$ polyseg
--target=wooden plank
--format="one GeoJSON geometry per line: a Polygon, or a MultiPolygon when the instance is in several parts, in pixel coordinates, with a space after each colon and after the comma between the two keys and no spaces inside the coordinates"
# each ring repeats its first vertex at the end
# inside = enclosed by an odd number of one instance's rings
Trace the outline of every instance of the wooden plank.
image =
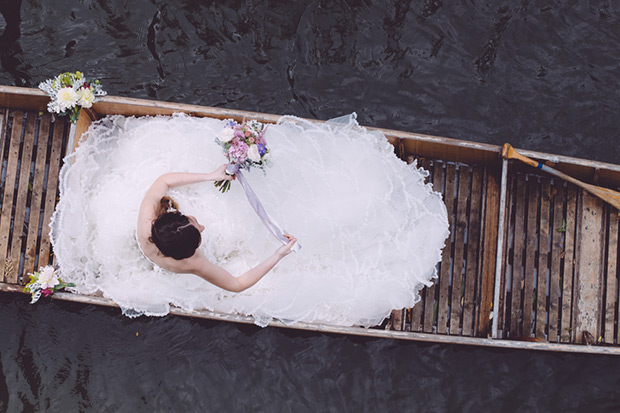
{"type": "Polygon", "coordinates": [[[474,326],[475,307],[474,296],[479,266],[480,236],[482,192],[483,168],[475,166],[472,171],[471,182],[470,209],[468,227],[467,256],[465,282],[465,289],[463,303],[463,335],[475,335],[473,330],[474,326]]]}
{"type": "Polygon", "coordinates": [[[567,191],[566,213],[565,220],[566,224],[564,254],[563,262],[562,289],[562,299],[560,329],[560,338],[561,342],[570,342],[573,335],[572,315],[573,287],[573,283],[575,260],[574,252],[575,239],[577,196],[577,189],[574,185],[569,185],[567,191]]]}
{"type": "Polygon", "coordinates": [[[44,204],[44,209],[39,256],[38,266],[44,266],[52,263],[53,261],[50,256],[50,251],[49,224],[56,202],[56,193],[58,188],[59,168],[62,155],[61,150],[64,137],[65,126],[69,126],[67,121],[56,120],[53,124],[53,129],[52,146],[49,161],[48,179],[44,204]]]}
{"type": "Polygon", "coordinates": [[[13,114],[13,119],[7,165],[1,216],[0,217],[0,269],[4,282],[13,283],[17,280],[17,267],[18,263],[10,262],[9,251],[9,240],[12,209],[15,192],[15,185],[17,177],[17,168],[22,128],[23,113],[15,111],[13,114]]]}
{"type": "Polygon", "coordinates": [[[536,267],[535,263],[537,240],[538,201],[540,188],[539,182],[536,177],[530,176],[527,184],[528,188],[526,240],[525,244],[526,246],[525,265],[523,295],[523,312],[522,337],[531,337],[533,329],[533,317],[534,307],[533,303],[534,293],[535,269],[536,267]]]}
{"type": "Polygon", "coordinates": [[[14,265],[14,276],[10,278],[13,282],[17,282],[19,277],[18,270],[23,243],[26,239],[25,220],[26,208],[26,204],[30,183],[30,173],[36,122],[36,115],[28,112],[25,128],[21,154],[21,165],[19,173],[18,187],[15,204],[15,212],[13,220],[13,224],[12,239],[10,251],[10,260],[14,265]]]}
{"type": "Polygon", "coordinates": [[[405,311],[402,309],[398,310],[393,310],[391,314],[390,321],[388,324],[388,329],[394,330],[397,331],[403,331],[404,321],[403,312],[405,311]]]}
{"type": "MultiPolygon", "coordinates": [[[[447,323],[449,308],[449,294],[450,268],[452,252],[451,240],[448,240],[442,252],[442,260],[439,289],[439,295],[437,315],[437,332],[443,334],[447,333],[447,323]]],[[[456,169],[455,164],[447,164],[446,168],[445,183],[444,200],[446,204],[448,218],[450,225],[450,239],[455,236],[454,212],[456,169]]]]}
{"type": "Polygon", "coordinates": [[[513,249],[514,235],[513,233],[514,229],[512,225],[517,184],[516,176],[507,179],[507,184],[505,226],[503,245],[504,244],[502,261],[503,269],[502,275],[500,279],[500,301],[498,311],[498,329],[503,329],[504,333],[510,330],[509,319],[506,314],[511,312],[511,308],[506,308],[506,304],[510,302],[511,284],[508,280],[508,271],[510,255],[513,249]]]}
{"type": "Polygon", "coordinates": [[[525,215],[526,203],[526,184],[524,176],[520,175],[517,178],[517,194],[515,198],[515,220],[514,231],[513,254],[512,276],[511,297],[511,312],[510,337],[522,336],[521,324],[521,295],[523,279],[523,262],[524,240],[525,215]]]}
{"type": "Polygon", "coordinates": [[[551,205],[550,201],[551,187],[549,179],[543,179],[541,183],[540,202],[539,233],[539,242],[538,249],[539,253],[538,270],[538,277],[536,289],[537,298],[536,299],[536,318],[535,320],[536,332],[535,336],[539,338],[545,338],[545,335],[548,330],[547,321],[547,311],[548,297],[547,292],[548,288],[549,268],[549,237],[551,221],[551,205]]]}
{"type": "Polygon", "coordinates": [[[560,318],[560,303],[562,268],[563,259],[565,252],[565,246],[564,242],[566,221],[565,222],[564,208],[566,200],[566,188],[563,182],[556,180],[550,193],[553,200],[553,226],[550,235],[552,240],[551,247],[551,259],[549,283],[549,315],[548,342],[559,342],[559,330],[558,325],[560,318]]]}
{"type": "Polygon", "coordinates": [[[496,168],[486,167],[485,182],[486,189],[484,203],[484,232],[482,256],[480,305],[480,309],[478,313],[478,325],[477,336],[486,337],[491,333],[490,315],[492,310],[492,305],[499,305],[493,301],[494,296],[497,244],[498,231],[499,205],[501,180],[501,172],[496,168]]]}
{"type": "Polygon", "coordinates": [[[44,191],[44,180],[46,164],[47,149],[51,119],[50,114],[45,114],[41,117],[37,140],[37,146],[35,158],[35,166],[32,187],[32,194],[30,208],[30,215],[28,225],[28,230],[23,272],[24,276],[23,281],[28,282],[27,274],[35,271],[35,260],[38,252],[37,248],[38,232],[40,217],[40,212],[42,207],[42,195],[44,191]]]}
{"type": "Polygon", "coordinates": [[[459,178],[457,200],[455,235],[455,239],[452,280],[450,321],[450,334],[460,334],[460,327],[462,311],[462,301],[464,293],[464,277],[463,273],[464,267],[465,237],[465,233],[467,230],[467,210],[469,182],[471,173],[469,167],[461,165],[459,171],[459,178]]]}
{"type": "Polygon", "coordinates": [[[0,171],[2,168],[4,152],[4,147],[6,136],[6,132],[8,121],[8,113],[9,111],[3,108],[0,108],[0,171]]]}
{"type": "MultiPolygon", "coordinates": [[[[422,323],[423,311],[427,300],[434,301],[435,282],[429,287],[427,287],[420,291],[421,301],[412,308],[409,314],[411,318],[411,331],[422,331],[423,321],[422,323]]],[[[425,182],[432,182],[433,171],[431,161],[426,158],[418,161],[418,166],[429,172],[429,176],[425,180],[425,182]]],[[[439,188],[434,188],[435,191],[441,190],[440,185],[439,188]]],[[[407,163],[411,163],[408,158],[407,163]]]]}
{"type": "Polygon", "coordinates": [[[575,300],[574,304],[575,335],[574,341],[581,342],[583,333],[588,332],[597,339],[600,335],[603,274],[603,258],[604,242],[602,234],[604,234],[603,225],[603,201],[582,190],[582,199],[579,234],[580,234],[575,281],[575,300]]]}
{"type": "MultiPolygon", "coordinates": [[[[5,149],[4,151],[5,146],[10,140],[7,134],[9,111],[2,108],[0,108],[0,177],[3,171],[3,166],[5,163],[4,157],[5,149]]],[[[5,261],[2,257],[0,265],[0,280],[4,280],[4,275],[5,261]]],[[[3,201],[3,194],[4,186],[0,185],[0,201],[3,201]]],[[[0,231],[1,231],[1,226],[2,218],[0,214],[0,231]]],[[[0,234],[0,240],[2,240],[2,231],[0,234]]],[[[5,204],[0,205],[1,206],[5,204]]]]}
{"type": "MultiPolygon", "coordinates": [[[[440,266],[440,271],[438,274],[438,278],[431,287],[426,288],[423,327],[423,332],[432,332],[437,320],[438,315],[437,312],[439,300],[436,297],[439,285],[442,278],[443,268],[445,266],[449,266],[450,237],[448,239],[442,253],[442,260],[440,266]]],[[[443,185],[444,172],[442,163],[434,160],[432,174],[433,190],[441,192],[447,207],[448,205],[445,189],[443,185]]],[[[451,220],[451,216],[448,214],[449,220],[451,220]]]]}
{"type": "Polygon", "coordinates": [[[614,343],[615,335],[615,321],[617,304],[617,275],[618,231],[618,209],[609,206],[608,211],[608,229],[607,252],[606,284],[605,311],[604,339],[606,343],[610,344],[614,343]]]}

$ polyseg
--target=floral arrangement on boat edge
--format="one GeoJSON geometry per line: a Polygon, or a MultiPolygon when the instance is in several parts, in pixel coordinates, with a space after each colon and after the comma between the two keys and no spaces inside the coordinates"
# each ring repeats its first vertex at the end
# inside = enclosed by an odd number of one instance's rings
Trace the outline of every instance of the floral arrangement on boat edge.
{"type": "Polygon", "coordinates": [[[30,273],[30,282],[24,286],[24,292],[31,292],[31,300],[30,304],[34,304],[39,300],[41,296],[47,297],[52,295],[58,291],[68,287],[75,287],[75,283],[67,283],[61,280],[52,266],[49,265],[41,268],[38,272],[30,273]]]}
{"type": "MultiPolygon", "coordinates": [[[[236,165],[249,171],[252,166],[264,170],[265,167],[270,165],[269,156],[270,153],[264,136],[267,128],[264,124],[254,120],[246,121],[244,117],[242,123],[238,123],[233,120],[229,120],[224,128],[215,140],[222,148],[227,159],[230,165],[236,165]]],[[[231,181],[225,180],[213,182],[214,184],[223,194],[230,189],[231,181]]]]}
{"type": "Polygon", "coordinates": [[[38,87],[50,96],[51,100],[48,104],[48,111],[59,116],[64,116],[69,115],[70,120],[74,125],[77,121],[82,108],[90,108],[94,102],[96,102],[98,97],[108,94],[103,89],[99,80],[89,80],[85,78],[83,73],[76,71],[75,73],[71,72],[66,72],[40,83],[38,87]]]}

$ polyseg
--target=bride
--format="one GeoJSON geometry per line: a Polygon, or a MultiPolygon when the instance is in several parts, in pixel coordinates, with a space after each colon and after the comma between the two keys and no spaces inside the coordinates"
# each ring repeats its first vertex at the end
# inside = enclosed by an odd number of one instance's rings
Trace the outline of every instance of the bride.
{"type": "Polygon", "coordinates": [[[267,325],[273,318],[288,323],[301,321],[337,325],[377,326],[393,310],[412,306],[419,300],[418,291],[432,282],[448,231],[447,212],[440,195],[424,182],[427,172],[398,159],[383,134],[358,126],[355,114],[326,122],[311,122],[288,116],[269,126],[265,136],[270,149],[272,166],[264,174],[255,170],[245,176],[271,216],[299,237],[305,248],[298,253],[286,256],[297,239],[291,236],[286,246],[271,237],[249,205],[240,186],[233,182],[231,190],[222,195],[210,181],[224,179],[221,148],[213,141],[226,124],[224,120],[179,115],[133,118],[112,115],[93,124],[74,152],[65,159],[61,174],[60,199],[51,224],[51,236],[58,268],[64,280],[75,283],[77,293],[105,295],[115,301],[127,316],[168,314],[171,304],[189,311],[197,309],[251,315],[258,325],[267,325]],[[182,248],[176,239],[171,247],[165,238],[177,230],[193,234],[182,238],[182,248]]]}
{"type": "Polygon", "coordinates": [[[244,291],[255,284],[284,257],[291,252],[291,248],[297,240],[286,233],[289,243],[280,247],[267,259],[255,267],[238,277],[234,277],[224,269],[210,262],[198,249],[201,242],[201,233],[206,228],[194,217],[181,214],[173,200],[166,196],[168,190],[179,186],[208,181],[232,180],[233,177],[226,174],[226,165],[222,165],[214,171],[208,174],[190,173],[168,173],[161,176],[148,189],[138,212],[137,233],[138,245],[146,257],[155,265],[175,273],[192,273],[223,289],[234,292],[244,291]]]}

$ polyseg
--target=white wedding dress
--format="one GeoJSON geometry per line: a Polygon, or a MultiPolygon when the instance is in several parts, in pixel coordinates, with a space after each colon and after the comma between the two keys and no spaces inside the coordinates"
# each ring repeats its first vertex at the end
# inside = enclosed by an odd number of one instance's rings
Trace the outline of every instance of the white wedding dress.
{"type": "MultiPolygon", "coordinates": [[[[144,257],[136,243],[137,210],[147,189],[158,176],[169,171],[209,172],[226,161],[219,146],[213,141],[225,124],[222,120],[184,116],[132,118],[113,116],[94,123],[73,154],[67,157],[61,173],[61,196],[51,224],[51,237],[59,271],[63,280],[76,283],[75,292],[88,294],[99,292],[118,303],[126,315],[166,315],[172,305],[188,310],[198,309],[251,315],[261,327],[276,319],[288,323],[300,321],[339,325],[377,326],[392,310],[412,306],[419,300],[418,291],[432,282],[448,230],[447,213],[440,194],[423,182],[426,172],[398,159],[382,134],[365,130],[357,124],[355,114],[323,123],[312,123],[293,117],[283,117],[265,133],[274,164],[265,173],[256,169],[245,175],[270,216],[304,245],[300,252],[290,254],[254,286],[241,293],[230,293],[191,274],[174,274],[159,268],[144,257]]],[[[267,232],[247,201],[240,185],[236,181],[228,193],[222,194],[209,182],[181,187],[170,192],[184,214],[194,215],[205,228],[201,249],[208,259],[238,276],[271,255],[280,244],[267,232]]]]}

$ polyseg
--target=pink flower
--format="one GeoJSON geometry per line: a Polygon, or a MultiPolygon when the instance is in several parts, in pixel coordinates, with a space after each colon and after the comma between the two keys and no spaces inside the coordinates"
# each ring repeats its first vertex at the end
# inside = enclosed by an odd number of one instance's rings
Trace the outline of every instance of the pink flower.
{"type": "Polygon", "coordinates": [[[42,291],[42,292],[45,298],[46,297],[51,296],[54,292],[52,288],[47,288],[42,291]]]}
{"type": "Polygon", "coordinates": [[[250,137],[249,140],[250,143],[254,143],[255,141],[256,140],[252,137],[250,137]]]}
{"type": "Polygon", "coordinates": [[[249,137],[251,136],[251,132],[249,131],[245,131],[245,137],[249,137]]]}
{"type": "Polygon", "coordinates": [[[232,144],[228,152],[231,158],[240,163],[244,162],[247,158],[248,146],[245,142],[241,141],[237,141],[232,144]]]}

